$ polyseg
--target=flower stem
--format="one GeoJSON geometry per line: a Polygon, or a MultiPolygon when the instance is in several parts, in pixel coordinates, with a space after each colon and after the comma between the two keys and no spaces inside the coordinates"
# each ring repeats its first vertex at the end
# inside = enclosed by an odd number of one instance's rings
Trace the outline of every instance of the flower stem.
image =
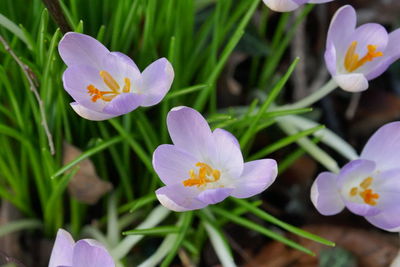
{"type": "Polygon", "coordinates": [[[332,79],[330,81],[325,84],[322,88],[316,91],[308,96],[304,98],[299,101],[292,104],[282,106],[277,109],[295,109],[308,107],[317,102],[338,87],[337,83],[332,79]]]}

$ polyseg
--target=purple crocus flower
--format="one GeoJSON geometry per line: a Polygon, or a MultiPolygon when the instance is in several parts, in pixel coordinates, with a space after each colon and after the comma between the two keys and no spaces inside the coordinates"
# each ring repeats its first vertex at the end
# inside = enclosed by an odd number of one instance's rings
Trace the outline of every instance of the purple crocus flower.
{"type": "Polygon", "coordinates": [[[400,167],[399,163],[400,157],[400,122],[394,122],[385,125],[378,130],[370,139],[364,148],[359,159],[354,160],[345,165],[338,174],[328,172],[324,172],[319,175],[312,186],[311,193],[311,200],[319,212],[324,215],[333,215],[338,213],[346,207],[352,212],[358,215],[363,216],[372,224],[384,230],[396,232],[400,231],[400,167]]]}
{"type": "Polygon", "coordinates": [[[352,6],[346,5],[337,11],[332,20],[329,28],[325,56],[325,61],[328,69],[333,78],[340,87],[344,90],[352,92],[358,92],[368,89],[368,81],[374,79],[380,75],[395,61],[400,57],[400,29],[388,34],[384,27],[379,24],[373,23],[364,24],[356,28],[356,12],[352,6]]]}
{"type": "Polygon", "coordinates": [[[100,243],[95,240],[90,239],[86,239],[80,240],[75,243],[71,235],[66,231],[62,229],[59,229],[57,235],[50,259],[49,267],[116,267],[113,259],[104,247],[100,243]]]}
{"type": "Polygon", "coordinates": [[[278,12],[287,12],[292,11],[307,3],[314,4],[324,3],[329,2],[334,0],[263,0],[264,3],[271,9],[278,12]]]}
{"type": "Polygon", "coordinates": [[[157,60],[150,65],[141,73],[135,63],[127,56],[119,52],[111,52],[99,42],[95,39],[87,35],[72,32],[68,32],[61,40],[58,48],[61,57],[68,67],[63,75],[63,83],[65,89],[75,101],[71,103],[72,108],[81,116],[86,119],[99,121],[112,118],[130,112],[140,106],[146,107],[154,105],[160,102],[164,97],[170,88],[174,77],[174,72],[170,63],[167,59],[163,58],[157,60]]]}
{"type": "Polygon", "coordinates": [[[156,172],[166,186],[159,188],[156,192],[157,197],[163,206],[175,211],[183,211],[199,209],[203,208],[210,204],[214,204],[222,201],[229,196],[240,198],[247,198],[262,192],[272,184],[277,175],[277,165],[274,159],[263,159],[244,163],[239,143],[233,135],[222,129],[211,130],[207,122],[200,113],[190,107],[174,107],[167,115],[167,124],[169,133],[174,144],[172,145],[165,144],[158,147],[153,154],[153,165],[156,172]]]}

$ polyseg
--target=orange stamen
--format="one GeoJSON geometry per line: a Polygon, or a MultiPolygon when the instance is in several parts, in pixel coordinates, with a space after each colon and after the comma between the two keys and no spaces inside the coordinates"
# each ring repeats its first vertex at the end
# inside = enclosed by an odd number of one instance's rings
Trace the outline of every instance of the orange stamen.
{"type": "Polygon", "coordinates": [[[371,184],[372,186],[373,178],[371,177],[366,177],[360,184],[358,188],[357,187],[353,187],[350,191],[350,196],[353,197],[357,196],[358,193],[365,203],[370,205],[374,207],[377,203],[377,201],[376,200],[380,198],[379,194],[374,192],[373,189],[370,189],[371,184]],[[361,189],[360,191],[357,189],[361,189]]]}
{"type": "Polygon", "coordinates": [[[193,169],[189,170],[189,174],[190,178],[183,181],[183,185],[187,187],[194,186],[195,186],[199,187],[208,183],[217,181],[220,179],[220,175],[221,175],[219,170],[215,170],[207,164],[206,163],[198,162],[195,166],[200,168],[197,175],[193,169]]]}
{"type": "Polygon", "coordinates": [[[368,62],[372,61],[375,59],[374,58],[383,56],[383,53],[380,51],[376,51],[378,46],[374,45],[368,45],[367,47],[368,51],[363,58],[359,59],[360,55],[355,52],[357,47],[357,41],[353,41],[349,47],[347,51],[345,56],[344,65],[346,69],[348,72],[352,72],[359,68],[368,62]]]}
{"type": "MultiPolygon", "coordinates": [[[[91,98],[92,102],[95,102],[100,99],[107,102],[111,101],[114,98],[121,93],[119,84],[117,82],[109,72],[103,70],[99,72],[99,74],[103,79],[104,82],[111,91],[101,91],[98,89],[92,84],[91,84],[87,86],[88,94],[93,97],[91,98]]],[[[131,89],[131,82],[129,78],[125,78],[124,81],[125,83],[122,92],[125,93],[129,93],[131,89]]]]}

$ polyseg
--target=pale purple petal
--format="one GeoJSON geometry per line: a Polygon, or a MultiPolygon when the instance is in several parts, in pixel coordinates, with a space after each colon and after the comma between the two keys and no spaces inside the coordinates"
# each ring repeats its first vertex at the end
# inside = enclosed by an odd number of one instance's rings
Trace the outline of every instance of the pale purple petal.
{"type": "MultiPolygon", "coordinates": [[[[141,75],[139,70],[134,66],[128,62],[127,58],[122,58],[120,54],[114,52],[109,54],[103,58],[102,63],[103,66],[101,70],[104,70],[110,73],[119,85],[122,89],[125,83],[124,79],[128,77],[131,81],[131,92],[140,93],[142,86],[141,75]]],[[[105,87],[106,90],[111,90],[107,87],[105,87]]]]}
{"type": "Polygon", "coordinates": [[[86,240],[81,240],[76,243],[74,248],[73,257],[73,267],[115,267],[115,264],[112,258],[105,248],[96,242],[89,242],[86,240]]]}
{"type": "Polygon", "coordinates": [[[153,158],[153,167],[163,183],[167,185],[172,185],[183,181],[189,178],[189,171],[196,168],[195,165],[198,161],[196,158],[182,150],[173,145],[168,145],[161,145],[154,151],[153,158]]]}
{"type": "Polygon", "coordinates": [[[73,102],[69,104],[71,105],[71,106],[76,113],[82,117],[89,120],[98,121],[106,120],[118,116],[116,115],[110,114],[103,112],[99,112],[92,110],[89,109],[83,106],[76,102],[73,102]]]}
{"type": "Polygon", "coordinates": [[[198,200],[207,204],[215,204],[220,202],[227,198],[231,193],[233,190],[233,188],[224,188],[226,187],[222,188],[208,189],[200,193],[197,197],[198,200]]]}
{"type": "Polygon", "coordinates": [[[112,52],[111,53],[111,54],[117,56],[127,64],[134,68],[138,71],[139,71],[139,69],[134,61],[128,56],[120,52],[116,51],[112,52]]]}
{"type": "Polygon", "coordinates": [[[337,73],[337,60],[336,49],[333,43],[331,42],[327,44],[327,47],[325,51],[324,57],[327,68],[329,72],[332,76],[335,76],[337,73]]]}
{"type": "Polygon", "coordinates": [[[377,51],[384,51],[388,43],[389,38],[386,29],[382,25],[375,23],[368,23],[362,25],[356,29],[353,36],[352,36],[348,45],[350,45],[352,41],[357,41],[357,47],[356,51],[361,57],[365,55],[368,51],[367,46],[370,45],[377,45],[377,51]]]}
{"type": "Polygon", "coordinates": [[[375,132],[373,136],[369,140],[365,146],[359,158],[375,161],[379,170],[384,171],[393,168],[399,168],[400,150],[400,122],[393,122],[383,126],[375,132]]]}
{"type": "Polygon", "coordinates": [[[128,113],[134,110],[139,106],[140,106],[143,101],[143,96],[139,94],[131,93],[121,93],[107,104],[106,105],[103,110],[103,112],[110,114],[116,115],[116,116],[128,113]]]}
{"type": "Polygon", "coordinates": [[[55,267],[63,265],[68,266],[72,266],[72,258],[74,245],[75,243],[71,235],[66,231],[62,229],[58,229],[57,235],[50,258],[49,267],[55,267]]]}
{"type": "Polygon", "coordinates": [[[375,206],[369,205],[370,204],[351,202],[353,201],[345,201],[345,204],[348,209],[353,213],[360,216],[374,216],[382,212],[381,211],[381,210],[375,206]]]}
{"type": "Polygon", "coordinates": [[[292,11],[298,8],[300,6],[295,1],[291,0],[263,0],[264,4],[265,4],[271,9],[278,12],[287,12],[292,11]]]}
{"type": "Polygon", "coordinates": [[[76,65],[67,68],[63,75],[63,84],[65,89],[71,96],[75,101],[87,108],[96,111],[102,111],[104,106],[104,102],[100,100],[93,102],[91,97],[88,92],[87,88],[89,85],[93,85],[98,88],[103,84],[103,80],[102,80],[98,70],[90,66],[76,65]]]}
{"type": "Polygon", "coordinates": [[[237,179],[236,183],[234,185],[235,188],[231,195],[237,198],[247,198],[253,196],[262,192],[268,188],[275,180],[277,175],[277,164],[275,160],[269,159],[263,159],[259,160],[244,163],[244,169],[241,177],[237,179]]]}
{"type": "Polygon", "coordinates": [[[166,58],[162,58],[157,60],[147,67],[142,73],[143,85],[141,93],[145,95],[144,101],[141,106],[151,106],[156,104],[160,102],[164,97],[171,87],[174,77],[174,71],[172,65],[166,58]]]}
{"type": "Polygon", "coordinates": [[[350,92],[360,92],[365,90],[368,89],[369,85],[368,81],[364,75],[360,73],[352,73],[348,74],[342,74],[334,76],[333,78],[338,85],[344,90],[350,92]]]}
{"type": "Polygon", "coordinates": [[[400,230],[400,205],[396,205],[398,206],[390,210],[386,210],[374,216],[369,216],[365,217],[370,223],[379,228],[392,232],[399,232],[400,230]]]}
{"type": "Polygon", "coordinates": [[[222,129],[215,129],[213,132],[213,137],[215,141],[216,148],[216,152],[214,155],[210,155],[213,166],[217,166],[219,170],[223,173],[235,178],[239,177],[243,171],[243,164],[244,166],[243,157],[237,139],[230,133],[222,129]]]}
{"type": "Polygon", "coordinates": [[[334,215],[342,211],[345,206],[341,197],[339,190],[337,186],[337,177],[335,174],[328,172],[324,172],[319,174],[312,186],[311,191],[311,200],[318,212],[324,215],[334,215]]]}
{"type": "Polygon", "coordinates": [[[180,106],[182,107],[175,107],[168,113],[167,120],[168,131],[173,142],[177,147],[191,154],[201,162],[205,162],[208,158],[210,154],[210,151],[214,151],[215,149],[214,141],[211,130],[207,122],[200,113],[193,109],[188,107],[180,106]]]}
{"type": "Polygon", "coordinates": [[[61,57],[66,65],[70,66],[75,65],[88,65],[100,68],[102,62],[102,58],[109,53],[109,50],[98,41],[92,37],[87,35],[73,32],[67,32],[61,40],[58,47],[59,52],[61,57]]]}
{"type": "Polygon", "coordinates": [[[384,171],[378,171],[374,176],[372,187],[375,192],[379,194],[379,198],[377,201],[376,207],[383,211],[388,210],[396,209],[400,202],[400,166],[397,166],[397,168],[384,171]]]}
{"type": "Polygon", "coordinates": [[[200,192],[196,187],[185,187],[182,183],[178,184],[166,186],[160,188],[155,192],[158,199],[163,206],[171,210],[179,212],[199,209],[203,208],[207,206],[207,204],[201,201],[196,198],[200,192]]]}
{"type": "Polygon", "coordinates": [[[370,176],[375,171],[376,167],[376,163],[370,160],[360,159],[356,159],[358,160],[353,160],[348,163],[344,166],[343,166],[338,175],[337,182],[338,188],[344,188],[350,192],[351,188],[358,187],[360,183],[366,178],[370,176]]]}
{"type": "Polygon", "coordinates": [[[356,26],[357,19],[355,10],[352,6],[346,5],[339,9],[335,14],[331,21],[330,26],[328,31],[327,44],[327,49],[333,45],[335,47],[338,58],[343,58],[347,50],[348,42],[351,38],[354,33],[356,26]]]}
{"type": "Polygon", "coordinates": [[[392,63],[400,58],[400,46],[398,45],[400,42],[400,29],[397,30],[389,34],[389,39],[388,44],[386,48],[383,52],[384,56],[375,60],[375,64],[367,74],[366,72],[366,76],[368,80],[371,80],[381,75],[381,74],[387,70],[387,69],[392,63]]]}
{"type": "Polygon", "coordinates": [[[308,2],[308,3],[312,3],[317,4],[330,2],[335,0],[311,0],[309,1],[308,2]]]}

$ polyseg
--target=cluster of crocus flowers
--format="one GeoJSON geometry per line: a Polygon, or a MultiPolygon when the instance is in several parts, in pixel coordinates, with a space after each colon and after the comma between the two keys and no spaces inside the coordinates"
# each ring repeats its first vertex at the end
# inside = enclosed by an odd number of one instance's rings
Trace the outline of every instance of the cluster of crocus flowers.
{"type": "Polygon", "coordinates": [[[75,243],[71,235],[66,231],[62,229],[59,229],[53,248],[50,259],[49,267],[116,267],[113,259],[106,249],[100,243],[95,240],[89,239],[84,239],[80,240],[75,243]]]}
{"type": "Polygon", "coordinates": [[[270,186],[274,181],[277,175],[277,165],[274,159],[263,159],[244,163],[239,143],[233,135],[222,129],[211,130],[207,122],[200,113],[191,108],[182,106],[174,108],[168,113],[167,120],[168,130],[174,145],[165,144],[158,147],[153,154],[153,167],[165,186],[156,191],[157,198],[166,208],[176,211],[183,211],[199,209],[222,201],[229,196],[240,198],[247,198],[260,193],[270,186]]]}
{"type": "Polygon", "coordinates": [[[72,108],[82,117],[91,120],[103,120],[122,115],[130,112],[140,106],[147,107],[159,103],[170,89],[174,76],[173,68],[167,59],[163,58],[157,60],[150,65],[141,73],[135,63],[127,56],[118,52],[111,52],[99,42],[95,39],[87,35],[71,32],[64,35],[58,46],[59,52],[61,57],[68,67],[63,75],[63,83],[65,89],[76,102],[71,103],[72,108]]]}
{"type": "Polygon", "coordinates": [[[324,172],[319,175],[312,186],[311,193],[311,198],[313,203],[319,212],[324,215],[333,215],[338,213],[346,207],[352,212],[358,215],[363,216],[371,223],[377,227],[389,231],[396,232],[400,231],[400,167],[398,161],[400,157],[400,122],[394,122],[385,125],[378,130],[370,139],[365,146],[361,154],[359,159],[354,160],[345,165],[338,174],[328,172],[324,172]]]}
{"type": "Polygon", "coordinates": [[[334,1],[332,0],[263,0],[264,3],[271,9],[278,12],[287,12],[292,11],[307,3],[313,4],[317,4],[329,2],[334,1]]]}
{"type": "Polygon", "coordinates": [[[332,19],[328,33],[325,57],[325,62],[330,73],[337,84],[344,90],[352,92],[359,92],[367,89],[369,85],[368,81],[374,79],[380,75],[395,61],[400,58],[400,29],[388,34],[384,27],[375,23],[370,23],[362,25],[356,28],[357,17],[354,9],[351,5],[346,5],[338,10],[332,19]]]}

